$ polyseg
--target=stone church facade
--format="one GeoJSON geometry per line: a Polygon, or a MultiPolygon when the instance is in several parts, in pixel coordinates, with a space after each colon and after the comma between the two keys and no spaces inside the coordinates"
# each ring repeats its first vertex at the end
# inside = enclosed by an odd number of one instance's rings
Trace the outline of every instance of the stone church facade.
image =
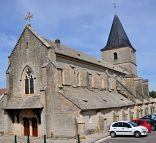
{"type": "Polygon", "coordinates": [[[46,133],[48,137],[75,137],[78,133],[82,135],[96,133],[107,132],[110,125],[113,121],[122,120],[129,120],[140,117],[146,114],[154,112],[154,101],[149,97],[148,90],[148,81],[137,76],[137,69],[135,53],[136,51],[131,44],[123,28],[117,15],[115,15],[107,43],[105,47],[101,49],[102,59],[100,61],[93,57],[62,45],[59,39],[52,41],[45,38],[41,37],[33,31],[31,25],[27,25],[24,29],[15,47],[9,57],[9,65],[6,73],[7,77],[7,87],[5,96],[7,97],[5,106],[4,107],[4,125],[3,129],[4,133],[11,133],[21,136],[25,135],[36,136],[41,136],[46,133]]]}

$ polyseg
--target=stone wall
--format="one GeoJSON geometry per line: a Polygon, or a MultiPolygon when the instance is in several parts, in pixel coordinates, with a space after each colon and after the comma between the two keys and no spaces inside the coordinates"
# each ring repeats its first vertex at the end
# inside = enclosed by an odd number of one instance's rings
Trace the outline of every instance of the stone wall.
{"type": "Polygon", "coordinates": [[[42,65],[46,62],[46,58],[45,57],[47,56],[48,52],[47,48],[43,45],[40,40],[39,40],[27,29],[25,29],[15,47],[10,56],[10,63],[8,72],[9,76],[9,85],[8,90],[9,88],[8,96],[23,96],[25,95],[24,90],[24,81],[25,75],[24,71],[27,66],[31,68],[34,76],[35,88],[35,95],[39,95],[40,94],[40,90],[42,86],[41,79],[41,69],[42,65]]]}
{"type": "Polygon", "coordinates": [[[120,48],[116,48],[109,50],[103,51],[102,54],[102,59],[104,62],[108,62],[112,64],[117,65],[121,67],[127,71],[131,74],[137,75],[136,60],[135,52],[133,52],[133,50],[129,47],[122,47],[120,48]],[[114,58],[114,53],[117,53],[117,58],[115,61],[114,58]]]}
{"type": "Polygon", "coordinates": [[[4,94],[0,96],[0,134],[3,133],[4,133],[5,127],[6,125],[4,119],[4,106],[6,106],[7,100],[7,95],[4,95],[4,94]]]}

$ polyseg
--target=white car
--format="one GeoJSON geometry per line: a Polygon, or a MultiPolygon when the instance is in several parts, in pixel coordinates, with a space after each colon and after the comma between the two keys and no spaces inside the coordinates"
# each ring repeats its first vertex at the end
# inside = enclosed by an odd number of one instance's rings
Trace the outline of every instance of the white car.
{"type": "Polygon", "coordinates": [[[110,135],[111,137],[115,137],[117,135],[134,135],[136,137],[144,136],[148,135],[148,131],[147,128],[146,128],[142,126],[137,126],[137,124],[133,122],[127,121],[119,121],[117,122],[113,122],[110,127],[110,131],[109,129],[110,135]]]}

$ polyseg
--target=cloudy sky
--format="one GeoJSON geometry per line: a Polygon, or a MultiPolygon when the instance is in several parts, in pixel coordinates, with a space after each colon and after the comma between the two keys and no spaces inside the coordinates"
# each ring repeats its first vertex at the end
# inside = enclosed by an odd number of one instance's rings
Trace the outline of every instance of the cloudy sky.
{"type": "Polygon", "coordinates": [[[26,14],[30,11],[33,13],[33,19],[31,20],[31,24],[34,30],[39,34],[43,36],[52,40],[59,38],[63,44],[76,49],[82,51],[95,57],[101,59],[100,49],[104,47],[107,41],[111,26],[114,15],[113,3],[116,2],[117,6],[117,14],[133,46],[137,51],[137,57],[138,73],[139,77],[143,77],[149,80],[149,86],[150,90],[156,90],[156,59],[155,61],[156,54],[156,0],[89,0],[2,0],[0,6],[0,87],[5,87],[6,85],[5,73],[8,65],[8,56],[9,56],[26,24],[25,19],[26,14]]]}

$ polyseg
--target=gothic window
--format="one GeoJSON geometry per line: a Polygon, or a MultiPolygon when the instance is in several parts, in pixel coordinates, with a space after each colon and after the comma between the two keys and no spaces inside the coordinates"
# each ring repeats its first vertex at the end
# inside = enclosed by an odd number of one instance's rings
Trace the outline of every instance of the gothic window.
{"type": "Polygon", "coordinates": [[[114,54],[114,60],[117,60],[118,58],[116,51],[114,54]]]}
{"type": "Polygon", "coordinates": [[[32,73],[32,72],[28,67],[25,74],[25,94],[34,94],[34,79],[32,73]]]}

